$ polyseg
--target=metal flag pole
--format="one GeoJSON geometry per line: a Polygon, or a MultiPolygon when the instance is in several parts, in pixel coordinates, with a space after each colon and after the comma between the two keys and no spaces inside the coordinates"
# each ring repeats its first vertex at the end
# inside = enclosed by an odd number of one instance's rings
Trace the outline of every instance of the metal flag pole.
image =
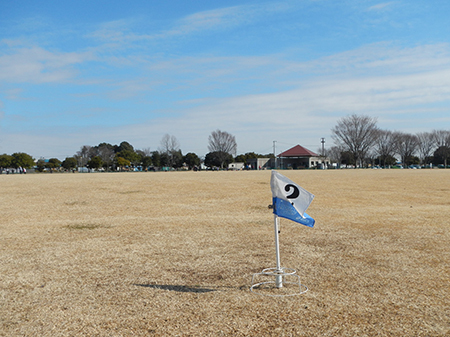
{"type": "Polygon", "coordinates": [[[279,220],[278,216],[274,213],[274,221],[275,239],[276,259],[276,269],[275,273],[277,273],[277,275],[275,275],[275,283],[277,288],[282,288],[283,286],[283,276],[278,274],[278,273],[282,274],[283,272],[281,268],[280,262],[279,241],[279,220]]]}
{"type": "MultiPolygon", "coordinates": [[[[263,269],[262,272],[253,274],[250,290],[256,294],[276,297],[291,296],[303,294],[308,291],[308,288],[300,283],[300,278],[296,273],[295,269],[281,267],[279,245],[279,235],[280,231],[279,229],[280,219],[275,213],[274,216],[275,248],[276,250],[276,267],[263,269]],[[275,288],[282,292],[274,293],[270,293],[270,284],[275,285],[275,288]],[[262,277],[267,277],[271,278],[271,281],[256,281],[262,277]],[[280,290],[286,285],[295,285],[297,287],[291,288],[287,286],[284,291],[280,290]],[[272,277],[276,277],[274,282],[272,277]],[[263,288],[268,286],[269,288],[263,288]]],[[[273,208],[275,205],[269,205],[269,208],[273,208]]]]}
{"type": "Polygon", "coordinates": [[[280,258],[279,238],[280,230],[280,216],[302,224],[306,226],[313,227],[315,221],[311,217],[302,215],[311,202],[314,196],[287,178],[275,171],[272,171],[271,181],[272,199],[272,203],[268,208],[273,209],[276,258],[276,268],[264,268],[260,273],[253,274],[250,290],[255,293],[260,295],[275,296],[290,296],[303,294],[309,289],[300,283],[300,278],[295,269],[289,268],[281,267],[280,258]],[[289,286],[294,284],[294,287],[289,286]]]}

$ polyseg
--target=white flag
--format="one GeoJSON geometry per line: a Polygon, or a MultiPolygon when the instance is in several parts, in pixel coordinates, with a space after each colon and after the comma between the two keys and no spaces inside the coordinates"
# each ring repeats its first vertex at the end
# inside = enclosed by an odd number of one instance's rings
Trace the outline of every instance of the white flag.
{"type": "Polygon", "coordinates": [[[308,216],[305,212],[314,198],[314,195],[304,189],[286,177],[275,171],[272,171],[271,180],[271,186],[274,210],[274,214],[308,226],[313,227],[315,220],[308,216]]]}

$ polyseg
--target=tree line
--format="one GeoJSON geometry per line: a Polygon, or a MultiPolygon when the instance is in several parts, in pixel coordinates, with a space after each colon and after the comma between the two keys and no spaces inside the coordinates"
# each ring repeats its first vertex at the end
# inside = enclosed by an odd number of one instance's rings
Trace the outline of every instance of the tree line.
{"type": "Polygon", "coordinates": [[[353,114],[340,119],[331,131],[331,136],[334,141],[335,145],[323,154],[330,158],[333,162],[350,165],[357,167],[366,167],[370,165],[377,165],[385,167],[395,165],[399,160],[401,164],[405,166],[418,165],[434,165],[447,167],[448,161],[450,157],[450,130],[434,130],[430,132],[420,132],[415,134],[397,131],[385,130],[378,127],[376,118],[372,117],[353,114]]]}
{"type": "MultiPolygon", "coordinates": [[[[31,156],[25,153],[4,154],[0,156],[0,169],[9,168],[27,168],[36,167],[38,171],[61,169],[68,170],[74,170],[78,167],[85,167],[90,169],[111,171],[137,169],[142,170],[177,169],[184,168],[192,170],[198,169],[202,163],[209,168],[225,168],[232,162],[242,162],[246,164],[251,159],[262,157],[274,158],[274,154],[257,154],[252,152],[236,155],[237,145],[235,137],[226,131],[214,130],[208,138],[208,152],[203,159],[193,152],[183,155],[179,142],[175,136],[166,134],[162,137],[158,150],[152,151],[148,148],[136,150],[130,143],[124,141],[117,145],[106,143],[101,143],[95,146],[83,145],[73,156],[65,158],[62,162],[56,158],[34,160],[31,156]]],[[[340,119],[331,130],[331,136],[335,145],[323,152],[319,149],[321,155],[330,158],[331,162],[359,167],[366,167],[370,165],[393,166],[399,161],[405,166],[416,165],[427,165],[431,164],[446,167],[450,158],[450,130],[436,130],[414,134],[397,131],[384,130],[377,126],[377,118],[353,114],[340,119]]]]}
{"type": "Polygon", "coordinates": [[[234,136],[225,131],[214,130],[208,138],[208,152],[204,158],[200,158],[196,153],[190,152],[183,155],[179,142],[175,136],[166,134],[162,137],[158,150],[151,151],[150,148],[136,149],[127,141],[123,141],[119,145],[115,145],[103,142],[95,146],[83,145],[72,157],[67,157],[62,161],[56,158],[34,160],[30,155],[24,153],[6,154],[0,155],[0,168],[19,167],[28,168],[35,167],[38,171],[62,169],[68,171],[74,170],[79,167],[85,167],[90,169],[107,171],[150,170],[168,170],[184,168],[191,170],[198,170],[202,163],[206,166],[211,168],[215,167],[222,168],[227,167],[229,163],[236,161],[247,163],[248,159],[270,156],[274,155],[264,155],[251,152],[236,156],[237,144],[234,136]]]}

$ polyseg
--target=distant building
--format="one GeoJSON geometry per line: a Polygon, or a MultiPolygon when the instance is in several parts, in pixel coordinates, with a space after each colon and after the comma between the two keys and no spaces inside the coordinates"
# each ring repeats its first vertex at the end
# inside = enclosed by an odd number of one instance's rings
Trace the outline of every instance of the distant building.
{"type": "Polygon", "coordinates": [[[244,167],[244,163],[240,162],[233,162],[235,163],[231,163],[228,165],[228,169],[231,170],[242,170],[244,167]]]}
{"type": "Polygon", "coordinates": [[[273,164],[270,158],[250,158],[252,159],[247,159],[247,165],[251,167],[248,168],[253,169],[260,170],[264,169],[268,169],[272,168],[273,164]]]}
{"type": "Polygon", "coordinates": [[[296,145],[290,149],[279,154],[277,160],[277,168],[286,169],[319,168],[327,168],[330,164],[330,159],[326,157],[323,157],[299,145],[296,145]]]}

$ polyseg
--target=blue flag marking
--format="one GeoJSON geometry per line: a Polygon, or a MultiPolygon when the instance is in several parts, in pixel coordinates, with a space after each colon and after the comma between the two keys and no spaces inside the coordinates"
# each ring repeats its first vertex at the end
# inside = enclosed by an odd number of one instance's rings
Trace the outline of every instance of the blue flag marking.
{"type": "Polygon", "coordinates": [[[304,213],[304,218],[300,215],[290,202],[279,198],[274,197],[273,200],[273,213],[280,217],[282,217],[299,223],[309,227],[313,227],[316,221],[311,217],[308,214],[304,213]]]}

